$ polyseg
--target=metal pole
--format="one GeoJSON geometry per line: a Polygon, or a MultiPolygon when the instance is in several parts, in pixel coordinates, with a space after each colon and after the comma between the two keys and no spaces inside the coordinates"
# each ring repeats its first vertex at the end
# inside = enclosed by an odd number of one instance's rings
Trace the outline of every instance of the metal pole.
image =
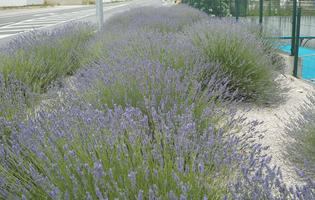
{"type": "Polygon", "coordinates": [[[295,49],[294,58],[294,63],[293,76],[297,77],[298,60],[299,45],[300,29],[301,12],[301,8],[299,6],[297,16],[297,25],[296,34],[295,47],[294,51],[295,49]]]}
{"type": "Polygon", "coordinates": [[[103,0],[96,0],[96,12],[98,24],[100,29],[102,29],[103,24],[104,20],[103,11],[103,0]]]}
{"type": "Polygon", "coordinates": [[[220,0],[219,9],[219,16],[221,19],[222,15],[222,0],[220,0]]]}
{"type": "Polygon", "coordinates": [[[239,1],[241,0],[235,0],[236,14],[236,21],[238,21],[239,17],[239,10],[240,12],[239,7],[239,1]]]}
{"type": "Polygon", "coordinates": [[[269,5],[268,3],[269,7],[268,8],[269,12],[269,16],[271,16],[271,0],[269,0],[269,5]]]}
{"type": "Polygon", "coordinates": [[[263,0],[260,0],[260,6],[259,19],[259,24],[262,25],[263,17],[263,0]]]}
{"type": "Polygon", "coordinates": [[[245,11],[244,15],[246,18],[247,14],[247,10],[248,4],[248,0],[245,0],[245,11]]]}
{"type": "Polygon", "coordinates": [[[292,32],[291,47],[291,56],[295,55],[294,54],[295,39],[296,31],[296,5],[297,1],[296,3],[297,0],[293,0],[293,10],[292,14],[293,12],[292,17],[292,32]]]}
{"type": "Polygon", "coordinates": [[[217,16],[218,16],[217,7],[217,0],[214,0],[214,8],[213,12],[214,10],[214,15],[217,16]]]}

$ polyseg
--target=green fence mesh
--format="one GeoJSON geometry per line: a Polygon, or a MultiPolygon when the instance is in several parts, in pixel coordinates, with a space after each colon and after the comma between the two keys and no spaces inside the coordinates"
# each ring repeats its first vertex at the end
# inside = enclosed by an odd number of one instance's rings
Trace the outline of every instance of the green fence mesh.
{"type": "MultiPolygon", "coordinates": [[[[293,12],[294,4],[293,0],[218,0],[182,0],[182,2],[199,9],[207,13],[212,16],[225,17],[234,17],[239,20],[249,22],[255,24],[259,24],[261,20],[262,29],[267,37],[272,38],[283,47],[283,51],[291,55],[291,40],[293,36],[292,30],[293,12]],[[260,21],[260,13],[262,17],[260,21]]],[[[299,56],[302,57],[303,67],[303,78],[310,79],[315,79],[315,0],[311,0],[299,1],[297,0],[296,7],[300,7],[302,11],[301,13],[300,34],[300,45],[299,56]]]]}

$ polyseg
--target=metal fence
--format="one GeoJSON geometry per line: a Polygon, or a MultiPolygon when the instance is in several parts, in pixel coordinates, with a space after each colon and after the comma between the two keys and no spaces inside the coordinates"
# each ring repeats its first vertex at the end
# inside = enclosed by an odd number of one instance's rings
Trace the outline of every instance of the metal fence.
{"type": "Polygon", "coordinates": [[[281,46],[283,51],[295,57],[293,75],[297,76],[296,71],[298,60],[302,60],[300,64],[303,68],[302,77],[308,79],[315,79],[315,0],[302,1],[294,0],[182,0],[182,3],[185,3],[197,8],[213,16],[224,17],[233,17],[237,20],[244,20],[256,24],[260,24],[266,36],[272,38],[279,43],[284,44],[281,46]],[[299,55],[301,59],[297,59],[299,55]]]}

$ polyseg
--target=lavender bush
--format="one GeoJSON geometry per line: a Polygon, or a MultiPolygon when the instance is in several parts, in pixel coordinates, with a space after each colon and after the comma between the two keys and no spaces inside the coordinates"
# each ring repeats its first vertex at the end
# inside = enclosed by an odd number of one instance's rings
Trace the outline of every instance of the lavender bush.
{"type": "MultiPolygon", "coordinates": [[[[140,53],[142,57],[150,56],[150,58],[168,63],[173,63],[174,68],[180,69],[187,62],[193,64],[196,57],[200,57],[207,62],[216,63],[221,65],[221,72],[230,75],[230,88],[234,91],[238,90],[238,98],[253,101],[259,104],[266,104],[279,100],[278,96],[279,90],[274,80],[278,70],[282,69],[283,63],[272,49],[270,43],[259,35],[258,27],[250,26],[246,24],[241,25],[230,20],[221,20],[202,16],[193,21],[188,20],[189,23],[184,23],[180,21],[186,18],[178,14],[174,7],[167,11],[159,10],[162,14],[156,14],[148,15],[149,11],[155,13],[154,9],[144,10],[133,10],[122,16],[113,17],[107,25],[104,32],[92,45],[90,53],[91,57],[101,59],[106,62],[106,58],[114,56],[114,52],[120,55],[133,56],[140,53]],[[164,25],[156,25],[148,21],[158,22],[164,25]],[[172,14],[167,15],[163,12],[169,12],[172,14]],[[123,44],[124,48],[120,48],[123,44]],[[115,32],[114,37],[112,32],[115,32]],[[177,19],[178,16],[182,17],[177,19]]],[[[214,73],[209,69],[199,78],[207,80],[207,73],[209,73],[208,79],[214,73]]],[[[199,15],[199,11],[192,9],[189,13],[194,12],[199,15]]],[[[182,9],[189,10],[187,7],[183,6],[176,9],[182,9]]]]}
{"type": "MultiPolygon", "coordinates": [[[[226,190],[225,183],[232,172],[231,167],[235,165],[237,151],[242,145],[237,137],[232,135],[239,119],[233,117],[236,110],[231,108],[217,108],[210,98],[216,95],[218,89],[225,90],[225,80],[221,81],[199,94],[198,82],[191,82],[191,89],[186,83],[187,79],[179,80],[180,73],[167,69],[165,73],[156,73],[150,80],[164,81],[171,80],[162,95],[158,92],[164,89],[158,84],[153,86],[153,82],[142,90],[138,90],[138,94],[145,98],[143,102],[132,103],[132,96],[126,95],[126,103],[121,105],[121,91],[114,87],[113,98],[117,104],[108,105],[96,98],[107,95],[96,90],[95,94],[101,95],[93,99],[83,99],[74,95],[69,104],[56,104],[53,111],[49,112],[39,111],[37,117],[11,127],[14,131],[2,147],[2,155],[3,167],[0,173],[3,181],[1,187],[5,189],[3,193],[3,198],[18,198],[37,199],[42,197],[56,199],[141,199],[145,198],[154,199],[189,199],[196,198],[221,199],[226,190]],[[189,90],[191,97],[187,98],[185,92],[189,90]],[[204,107],[200,109],[199,101],[203,103],[204,107]],[[221,124],[218,124],[218,118],[223,119],[221,124]],[[21,163],[17,167],[15,163],[21,163]],[[163,76],[168,77],[163,80],[163,76]]],[[[140,81],[151,76],[143,77],[143,73],[127,75],[130,80],[133,76],[141,83],[139,86],[128,85],[128,81],[104,64],[97,68],[88,72],[84,72],[85,77],[80,79],[80,89],[86,91],[86,87],[96,88],[91,83],[94,77],[98,77],[97,81],[102,83],[103,87],[111,88],[117,83],[129,88],[131,92],[137,92],[136,88],[144,84],[140,81]],[[112,79],[101,78],[106,75],[112,79]]],[[[149,67],[144,72],[165,68],[162,64],[139,60],[136,66],[145,65],[149,67]]],[[[126,66],[126,62],[121,64],[125,67],[134,67],[133,63],[129,61],[131,66],[126,66]]]]}
{"type": "Polygon", "coordinates": [[[184,27],[191,25],[203,19],[207,18],[206,14],[197,10],[184,5],[180,5],[176,6],[172,6],[166,9],[164,8],[160,8],[144,7],[136,9],[131,10],[123,14],[124,15],[119,14],[114,16],[109,19],[105,25],[104,29],[112,28],[120,32],[121,30],[129,31],[130,29],[135,30],[135,28],[139,29],[143,28],[148,31],[153,30],[157,32],[166,33],[172,32],[173,33],[183,30],[184,27]]]}
{"type": "Polygon", "coordinates": [[[7,44],[8,45],[0,50],[0,57],[1,59],[0,68],[5,79],[12,74],[20,81],[21,81],[34,91],[45,92],[51,83],[61,78],[66,75],[72,74],[80,67],[79,58],[83,54],[86,41],[93,35],[93,29],[91,25],[87,24],[72,23],[50,31],[36,31],[19,36],[15,39],[7,44]]]}
{"type": "MultiPolygon", "coordinates": [[[[15,78],[14,74],[9,75],[9,77],[4,78],[4,77],[0,70],[0,118],[1,122],[4,119],[11,122],[17,120],[21,120],[26,118],[26,113],[28,112],[28,108],[30,108],[38,98],[37,94],[32,92],[25,84],[15,78]]],[[[0,124],[0,128],[2,127],[0,124]]]]}
{"type": "Polygon", "coordinates": [[[314,181],[315,175],[315,157],[314,159],[315,151],[315,109],[314,104],[315,106],[315,101],[314,97],[310,97],[309,102],[300,107],[300,111],[301,115],[298,119],[290,121],[287,125],[286,132],[286,137],[290,136],[289,137],[291,142],[287,142],[287,151],[284,156],[289,159],[290,163],[298,168],[303,170],[305,174],[311,176],[314,181]]]}
{"type": "MultiPolygon", "coordinates": [[[[10,122],[3,117],[0,121],[0,199],[173,199],[310,199],[314,197],[311,181],[307,185],[288,189],[281,179],[281,171],[269,166],[270,158],[261,152],[265,147],[255,143],[254,138],[260,135],[255,131],[256,121],[245,124],[244,117],[237,115],[239,90],[233,86],[233,72],[222,70],[222,63],[210,59],[193,43],[191,37],[185,38],[190,26],[196,26],[187,18],[188,24],[174,31],[166,31],[140,23],[134,23],[130,17],[117,22],[111,21],[102,33],[89,43],[89,58],[79,60],[87,66],[73,75],[72,79],[64,80],[65,87],[51,88],[47,94],[61,97],[41,104],[34,114],[23,120],[14,119],[10,122]],[[128,19],[129,32],[116,30],[128,19]],[[10,134],[5,134],[4,130],[10,130],[10,134]],[[92,58],[93,51],[98,54],[92,58]]],[[[200,12],[186,7],[159,8],[161,15],[156,18],[145,15],[146,24],[159,18],[160,27],[172,26],[182,20],[177,18],[183,16],[182,11],[187,11],[200,16],[200,12]]],[[[144,9],[125,14],[143,15],[144,9]]]]}
{"type": "Polygon", "coordinates": [[[263,39],[252,33],[254,28],[249,26],[249,25],[236,23],[229,19],[220,20],[216,19],[210,19],[186,28],[183,35],[186,37],[190,38],[195,47],[199,49],[199,52],[205,56],[210,61],[220,63],[222,72],[227,73],[231,75],[230,82],[230,86],[239,90],[239,97],[261,104],[270,103],[275,101],[279,90],[274,80],[276,73],[275,74],[276,69],[281,69],[282,63],[280,59],[270,59],[270,56],[276,57],[274,52],[266,52],[267,48],[267,43],[263,39]],[[276,62],[271,62],[272,60],[276,62]]]}
{"type": "Polygon", "coordinates": [[[147,7],[132,10],[127,12],[123,15],[117,15],[109,19],[107,23],[104,26],[104,31],[96,37],[95,42],[91,42],[90,46],[90,50],[88,58],[88,62],[91,60],[101,60],[106,61],[106,58],[119,55],[132,57],[137,54],[145,58],[148,56],[153,59],[168,63],[170,61],[175,68],[174,62],[177,62],[176,67],[180,67],[186,59],[188,52],[190,57],[200,56],[199,55],[190,53],[193,47],[184,40],[179,40],[177,33],[183,30],[184,27],[191,25],[198,21],[207,17],[206,14],[194,9],[189,8],[185,6],[175,6],[168,9],[159,9],[147,7]],[[174,49],[176,45],[178,49],[174,49]],[[181,52],[181,48],[184,52],[181,52]]]}

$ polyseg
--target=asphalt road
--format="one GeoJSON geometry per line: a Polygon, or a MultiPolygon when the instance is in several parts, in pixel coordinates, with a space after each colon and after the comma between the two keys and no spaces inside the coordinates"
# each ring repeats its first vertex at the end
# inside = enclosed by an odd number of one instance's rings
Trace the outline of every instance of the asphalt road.
{"type": "MultiPolygon", "coordinates": [[[[8,41],[18,35],[29,31],[52,28],[61,24],[76,20],[83,21],[96,22],[96,10],[95,5],[89,5],[87,6],[60,6],[47,8],[25,9],[4,10],[0,10],[0,45],[8,41]]],[[[132,1],[118,3],[104,4],[104,18],[105,20],[114,14],[126,11],[132,8],[144,6],[159,6],[163,5],[162,0],[136,0],[132,1]]]]}

